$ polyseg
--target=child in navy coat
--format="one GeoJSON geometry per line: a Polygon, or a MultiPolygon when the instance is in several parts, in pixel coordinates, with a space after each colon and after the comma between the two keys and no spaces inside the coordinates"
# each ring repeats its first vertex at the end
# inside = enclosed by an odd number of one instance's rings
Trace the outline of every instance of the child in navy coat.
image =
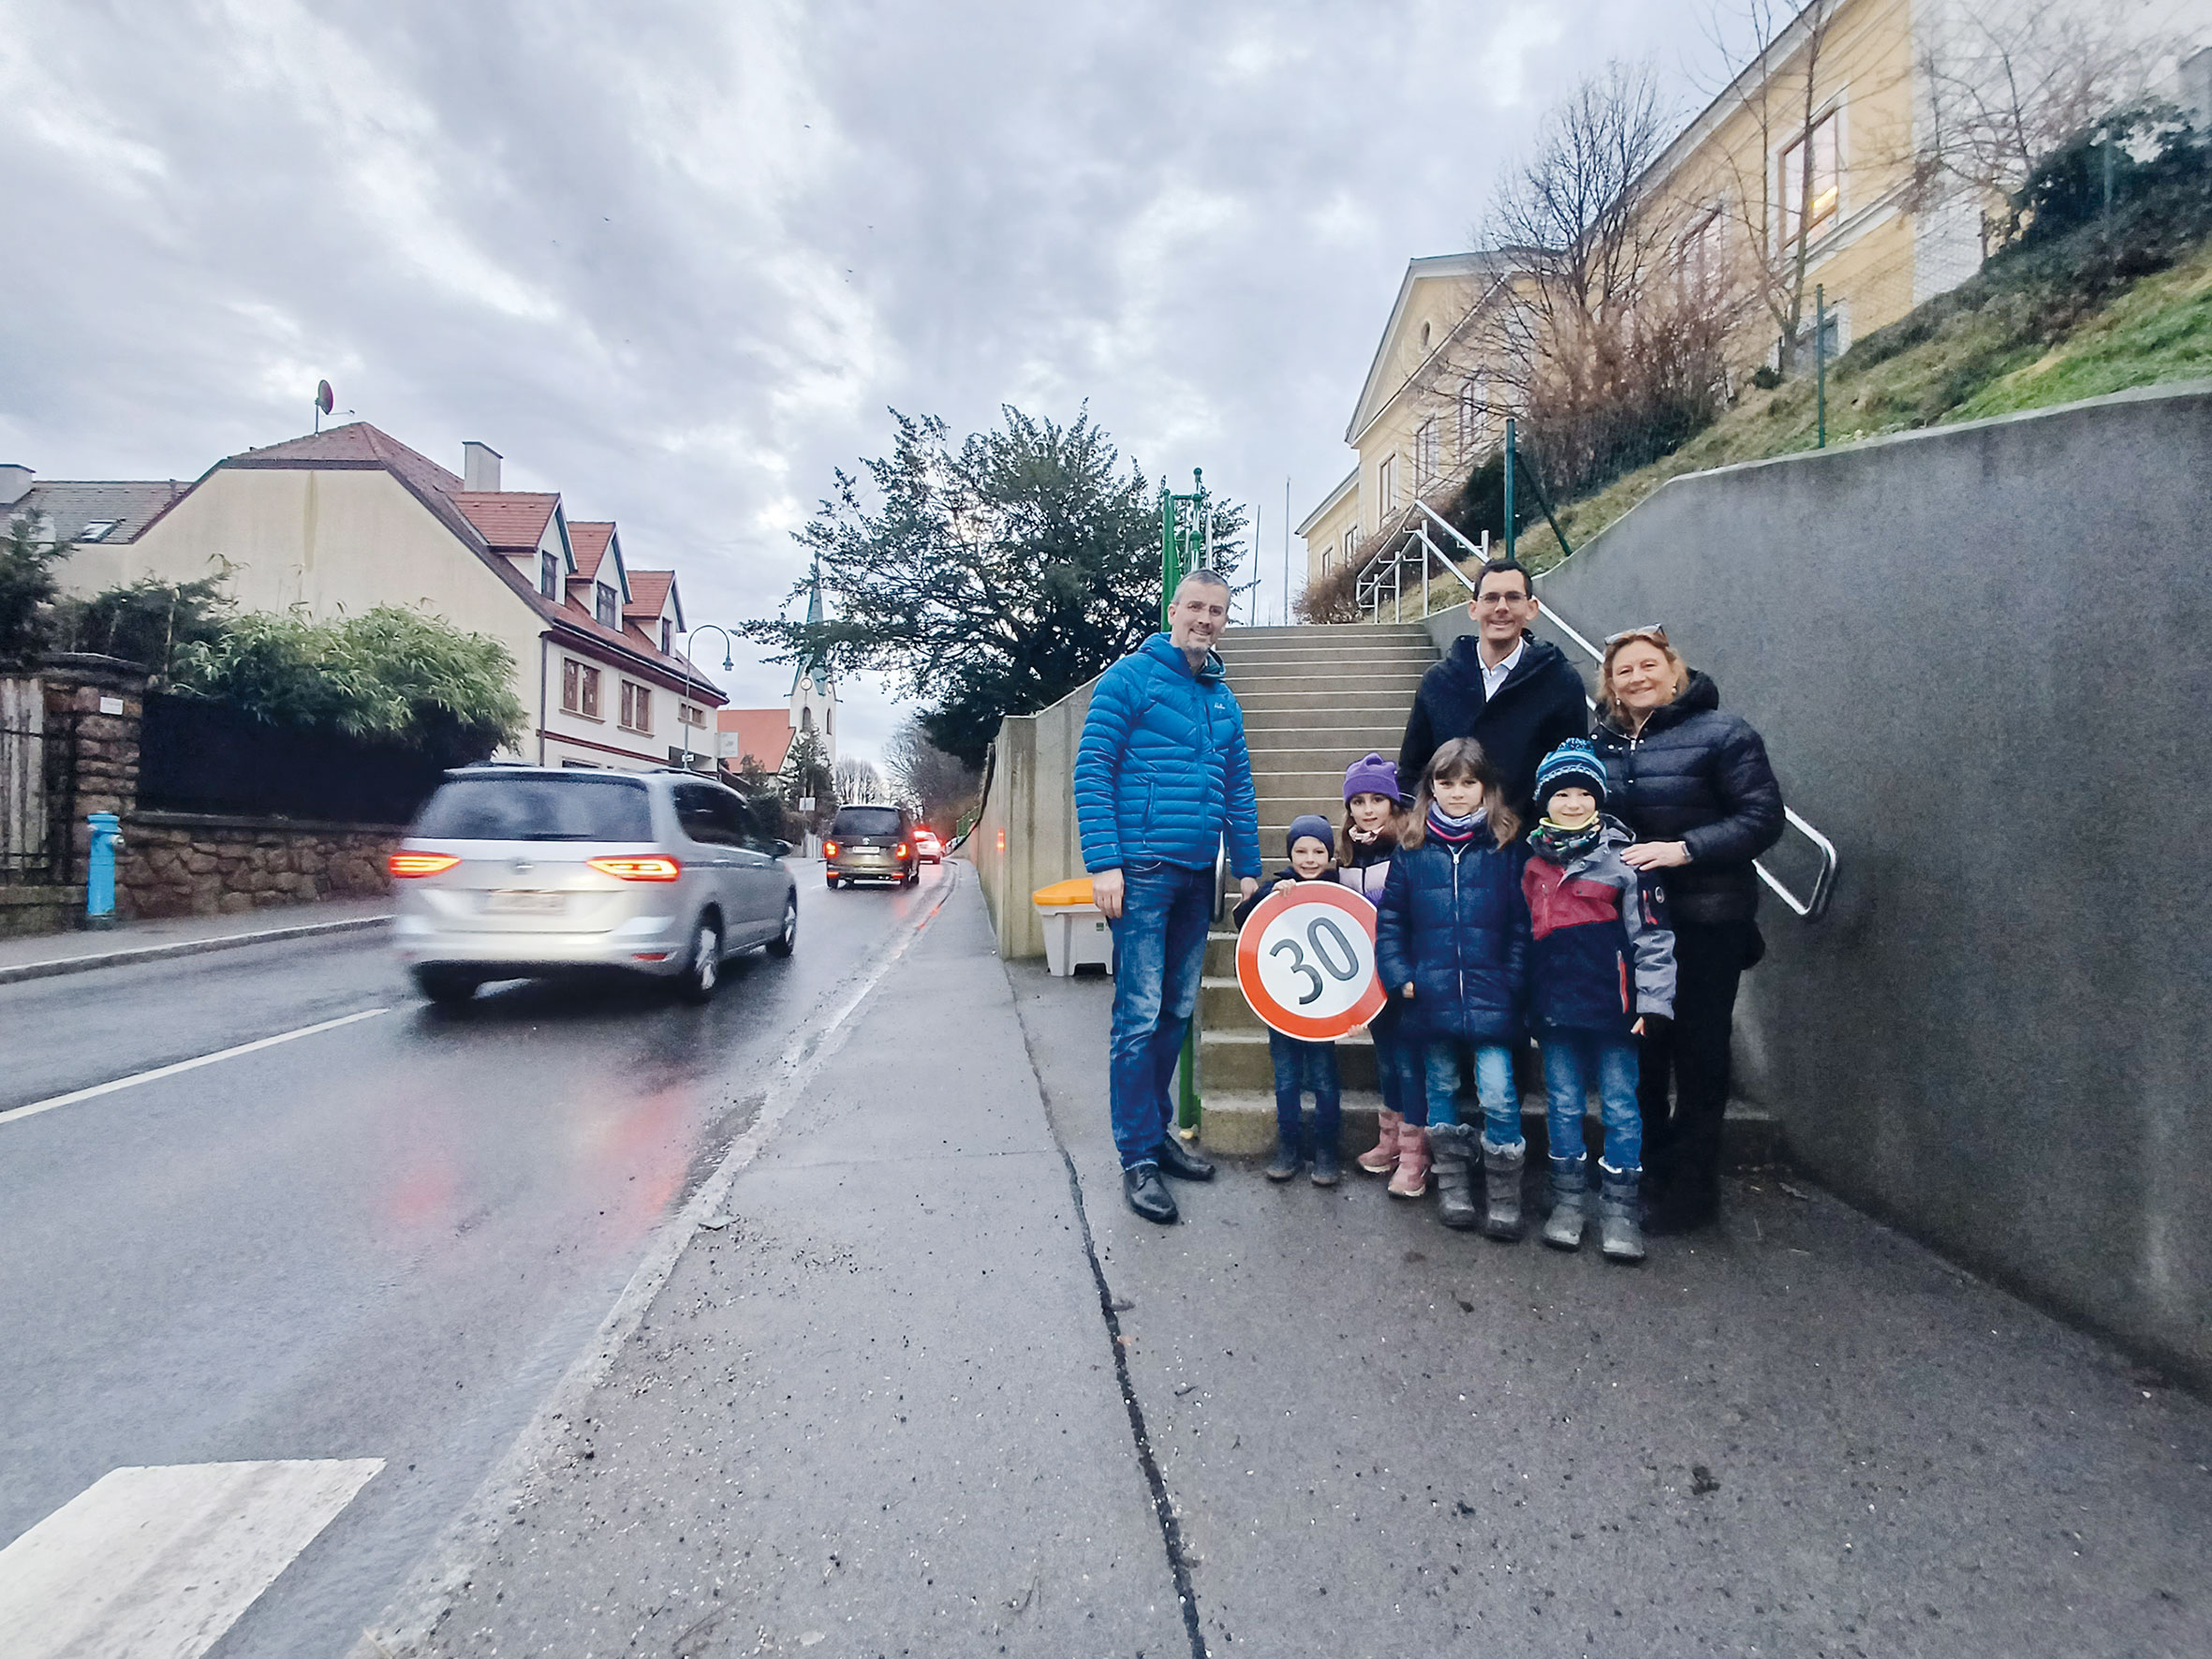
{"type": "Polygon", "coordinates": [[[1543,1053],[1554,1208],[1541,1235],[1545,1243],[1566,1250],[1578,1249],[1584,1229],[1587,1180],[1583,1122],[1588,1086],[1599,1086],[1603,1133],[1599,1212],[1601,1252],[1612,1261],[1639,1261],[1645,1255],[1637,1211],[1642,1131],[1638,1102],[1638,1038],[1651,1022],[1672,1018],[1675,976],[1672,933],[1661,919],[1657,895],[1619,853],[1633,838],[1626,828],[1600,811],[1606,798],[1606,769],[1590,744],[1579,739],[1563,742],[1540,763],[1535,794],[1543,817],[1529,837],[1529,857],[1521,879],[1532,927],[1531,1006],[1543,1053]]]}
{"type": "MultiPolygon", "coordinates": [[[[1341,1095],[1339,1068],[1334,1043],[1296,1039],[1270,1029],[1269,1039],[1278,1120],[1277,1148],[1264,1173],[1268,1179],[1283,1183],[1294,1178],[1300,1168],[1304,1093],[1310,1090],[1315,1097],[1316,1118],[1311,1154],[1313,1185],[1331,1188],[1340,1181],[1341,1095]]],[[[1327,820],[1310,813],[1294,819],[1286,837],[1290,867],[1276,874],[1235,908],[1233,917],[1240,929],[1261,900],[1286,881],[1333,881],[1335,846],[1327,820]]]]}
{"type": "Polygon", "coordinates": [[[1400,1130],[1398,1170],[1388,1190],[1396,1196],[1418,1197],[1432,1166],[1439,1191],[1439,1218],[1447,1226],[1468,1228],[1479,1222],[1471,1192],[1476,1130],[1458,1122],[1455,1098],[1464,1067],[1471,1060],[1484,1119],[1480,1147],[1488,1187],[1484,1231],[1503,1240],[1520,1237],[1520,1184],[1526,1151],[1513,1072],[1513,1049],[1525,1040],[1529,924],[1520,879],[1526,851],[1516,842],[1520,825],[1486,752],[1473,739],[1455,739],[1438,748],[1427,766],[1379,905],[1377,956],[1379,975],[1399,1005],[1408,1040],[1424,1044],[1422,1116],[1400,1130]]]}

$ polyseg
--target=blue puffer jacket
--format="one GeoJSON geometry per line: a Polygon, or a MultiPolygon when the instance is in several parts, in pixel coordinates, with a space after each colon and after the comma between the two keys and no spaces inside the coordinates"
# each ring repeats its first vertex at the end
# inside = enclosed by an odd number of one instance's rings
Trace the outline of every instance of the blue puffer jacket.
{"type": "Polygon", "coordinates": [[[1397,852],[1378,910],[1378,972],[1404,1015],[1407,1037],[1426,1040],[1453,1038],[1482,1044],[1514,1044],[1525,1033],[1531,923],[1522,887],[1526,843],[1497,849],[1484,823],[1471,839],[1454,846],[1431,835],[1421,847],[1397,852]],[[1417,989],[1413,1000],[1404,1000],[1401,988],[1409,982],[1417,989]]]}
{"type": "Polygon", "coordinates": [[[1225,682],[1222,661],[1213,653],[1194,676],[1184,656],[1161,631],[1107,670],[1094,689],[1074,763],[1073,785],[1084,867],[1091,873],[1155,860],[1191,868],[1210,868],[1226,833],[1232,874],[1257,878],[1261,872],[1255,794],[1240,705],[1225,682]]]}

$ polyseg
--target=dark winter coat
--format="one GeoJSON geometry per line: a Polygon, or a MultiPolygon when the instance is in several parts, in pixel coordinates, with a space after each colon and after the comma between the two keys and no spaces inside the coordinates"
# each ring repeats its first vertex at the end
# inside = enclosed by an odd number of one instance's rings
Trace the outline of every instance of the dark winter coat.
{"type": "MultiPolygon", "coordinates": [[[[1297,883],[1303,880],[1293,868],[1287,867],[1264,880],[1250,896],[1241,899],[1232,910],[1232,919],[1237,928],[1241,929],[1258,905],[1279,886],[1297,883]]],[[[1316,881],[1328,883],[1334,880],[1332,871],[1324,871],[1316,881]]]]}
{"type": "Polygon", "coordinates": [[[1675,975],[1672,932],[1661,917],[1658,895],[1619,854],[1632,837],[1616,821],[1606,818],[1597,845],[1561,866],[1533,845],[1522,877],[1531,922],[1530,1009],[1535,1029],[1599,1032],[1626,1038],[1639,1015],[1673,1016],[1675,975]]]}
{"type": "Polygon", "coordinates": [[[1436,749],[1449,740],[1472,736],[1483,747],[1516,809],[1528,819],[1537,769],[1544,756],[1563,741],[1588,735],[1588,710],[1583,682],[1557,646],[1526,634],[1523,654],[1494,699],[1485,702],[1477,634],[1457,637],[1446,657],[1425,672],[1409,716],[1398,762],[1398,775],[1408,791],[1414,790],[1436,749]]]}
{"type": "Polygon", "coordinates": [[[1103,673],[1094,689],[1077,750],[1072,780],[1085,870],[1093,873],[1155,860],[1190,868],[1211,868],[1226,835],[1231,873],[1241,878],[1261,873],[1256,800],[1241,710],[1226,682],[1220,659],[1212,653],[1196,674],[1165,632],[1155,634],[1103,673]]]}
{"type": "Polygon", "coordinates": [[[1421,847],[1397,852],[1378,910],[1378,972],[1402,1016],[1407,1037],[1430,1040],[1453,1038],[1486,1044],[1518,1042],[1525,1030],[1530,926],[1520,879],[1527,850],[1523,842],[1499,850],[1482,823],[1472,838],[1453,845],[1431,835],[1421,847]],[[1401,994],[1408,982],[1417,992],[1409,1002],[1401,994]]]}
{"type": "Polygon", "coordinates": [[[1759,733],[1741,718],[1719,711],[1718,688],[1705,674],[1694,670],[1676,700],[1652,712],[1639,734],[1631,737],[1607,718],[1600,721],[1592,739],[1608,770],[1607,811],[1624,822],[1639,841],[1683,841],[1691,862],[1663,873],[1670,913],[1679,922],[1706,925],[1751,920],[1758,903],[1758,880],[1750,862],[1777,842],[1784,827],[1782,796],[1759,733]]]}
{"type": "Polygon", "coordinates": [[[1393,857],[1397,850],[1395,841],[1379,837],[1376,842],[1364,845],[1353,841],[1355,860],[1350,866],[1337,865],[1334,878],[1341,884],[1379,905],[1393,857]]]}

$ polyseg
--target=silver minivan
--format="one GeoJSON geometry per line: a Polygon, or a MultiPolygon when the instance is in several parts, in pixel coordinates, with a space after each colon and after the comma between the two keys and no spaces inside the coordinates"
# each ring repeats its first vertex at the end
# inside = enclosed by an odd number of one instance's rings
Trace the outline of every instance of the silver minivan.
{"type": "Polygon", "coordinates": [[[397,901],[394,945],[422,993],[439,1003],[465,1001],[486,981],[612,970],[667,979],[690,1001],[711,998],[725,957],[757,946],[787,957],[796,944],[797,903],[794,881],[782,860],[790,845],[758,834],[744,796],[717,782],[679,771],[644,773],[486,765],[455,770],[429,800],[388,863],[397,901]]]}

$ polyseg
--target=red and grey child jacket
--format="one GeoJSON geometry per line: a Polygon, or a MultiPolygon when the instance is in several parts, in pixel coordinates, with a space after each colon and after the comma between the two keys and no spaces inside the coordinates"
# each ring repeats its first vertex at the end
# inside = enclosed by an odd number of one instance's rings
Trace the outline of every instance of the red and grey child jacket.
{"type": "Polygon", "coordinates": [[[1619,854],[1633,838],[1616,820],[1605,818],[1596,845],[1561,867],[1534,840],[1521,879],[1531,925],[1530,1010],[1535,1028],[1626,1035],[1641,1015],[1672,1017],[1675,985],[1674,941],[1656,892],[1619,854]]]}

